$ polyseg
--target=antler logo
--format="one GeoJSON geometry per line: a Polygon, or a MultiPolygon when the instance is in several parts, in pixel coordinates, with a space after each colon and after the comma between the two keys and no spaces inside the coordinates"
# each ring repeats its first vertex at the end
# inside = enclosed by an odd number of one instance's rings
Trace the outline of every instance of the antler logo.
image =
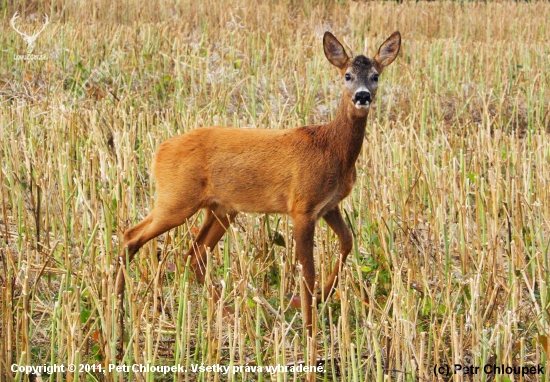
{"type": "Polygon", "coordinates": [[[13,16],[10,22],[11,27],[19,34],[23,37],[24,41],[28,44],[27,51],[27,55],[31,55],[34,49],[36,41],[38,37],[44,30],[49,23],[49,17],[46,15],[44,15],[44,24],[41,29],[32,35],[28,35],[25,33],[17,29],[15,25],[15,21],[19,18],[18,11],[13,16]]]}

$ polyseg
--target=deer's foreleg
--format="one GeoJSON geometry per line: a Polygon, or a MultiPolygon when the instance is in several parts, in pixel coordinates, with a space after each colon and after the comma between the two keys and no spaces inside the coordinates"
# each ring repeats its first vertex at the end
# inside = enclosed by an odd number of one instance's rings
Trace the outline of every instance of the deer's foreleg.
{"type": "Polygon", "coordinates": [[[332,230],[335,232],[339,239],[340,243],[340,254],[335,263],[334,268],[322,291],[319,301],[324,301],[331,296],[338,284],[339,278],[339,273],[347,258],[352,249],[353,243],[353,237],[351,231],[346,225],[338,206],[335,207],[335,208],[327,212],[323,217],[323,218],[332,230]]]}
{"type": "Polygon", "coordinates": [[[296,251],[297,259],[301,267],[301,275],[303,290],[301,297],[301,305],[303,317],[307,331],[308,337],[312,337],[313,333],[312,310],[312,297],[315,286],[315,271],[313,253],[313,247],[315,224],[315,220],[307,216],[300,215],[298,216],[293,216],[293,220],[294,226],[293,230],[296,243],[296,251]]]}

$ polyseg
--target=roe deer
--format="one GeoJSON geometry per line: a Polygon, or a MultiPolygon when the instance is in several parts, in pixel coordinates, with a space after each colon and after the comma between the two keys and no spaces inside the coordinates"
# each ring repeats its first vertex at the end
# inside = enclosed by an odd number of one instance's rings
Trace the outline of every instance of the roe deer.
{"type": "Polygon", "coordinates": [[[329,62],[337,68],[342,76],[343,94],[333,121],[325,125],[307,126],[283,130],[212,127],[200,128],[170,139],[160,145],[152,166],[152,172],[156,182],[157,200],[153,210],[144,220],[124,233],[124,251],[119,258],[120,266],[117,277],[117,290],[121,303],[121,328],[123,323],[122,310],[125,277],[123,269],[127,259],[131,261],[138,249],[151,239],[183,223],[201,209],[206,211],[205,221],[192,246],[185,255],[197,279],[204,284],[207,250],[215,247],[238,212],[275,213],[287,213],[292,218],[297,258],[301,266],[303,288],[302,313],[309,338],[312,334],[312,296],[315,286],[315,273],[313,252],[315,221],[322,217],[340,239],[340,255],[328,280],[317,301],[329,298],[338,282],[339,269],[352,249],[352,235],[343,218],[338,205],[350,192],[356,179],[355,163],[362,147],[370,104],[374,101],[378,85],[378,77],[386,66],[392,63],[400,50],[401,40],[399,32],[394,32],[380,47],[373,60],[362,55],[350,57],[340,42],[330,33],[326,32],[323,39],[324,52],[329,62]]]}

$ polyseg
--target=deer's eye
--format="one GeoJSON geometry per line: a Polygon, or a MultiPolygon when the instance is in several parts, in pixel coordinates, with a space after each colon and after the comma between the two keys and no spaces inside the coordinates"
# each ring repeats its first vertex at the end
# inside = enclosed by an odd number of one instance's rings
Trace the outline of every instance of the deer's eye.
{"type": "Polygon", "coordinates": [[[372,79],[374,82],[378,82],[379,75],[378,74],[374,74],[372,77],[372,79]]]}
{"type": "Polygon", "coordinates": [[[351,75],[348,73],[345,74],[345,79],[346,81],[350,81],[351,79],[351,75]]]}

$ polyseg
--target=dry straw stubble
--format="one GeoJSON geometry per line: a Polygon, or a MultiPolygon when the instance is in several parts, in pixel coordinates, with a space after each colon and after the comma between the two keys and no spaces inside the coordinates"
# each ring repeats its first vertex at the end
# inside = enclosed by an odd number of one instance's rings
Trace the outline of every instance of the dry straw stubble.
{"type": "MultiPolygon", "coordinates": [[[[3,4],[0,63],[0,204],[1,382],[21,377],[8,371],[12,363],[39,365],[45,363],[117,364],[113,285],[114,266],[123,230],[143,217],[151,207],[154,186],[148,170],[156,148],[165,138],[206,125],[285,128],[330,120],[340,96],[336,73],[322,55],[321,35],[328,28],[359,52],[366,42],[371,50],[397,28],[403,36],[403,50],[394,64],[382,75],[379,95],[368,121],[368,133],[358,166],[358,183],[342,207],[355,234],[355,245],[338,294],[318,309],[318,341],[327,371],[320,380],[365,381],[388,374],[391,380],[432,380],[433,365],[446,363],[546,365],[548,318],[549,177],[549,31],[550,7],[545,3],[413,3],[307,2],[299,7],[291,2],[170,2],[139,4],[131,1],[62,3],[54,1],[3,4]],[[51,22],[36,42],[35,52],[48,55],[47,61],[15,62],[14,55],[25,53],[26,44],[8,25],[16,9],[34,26],[31,14],[49,13],[51,22]]],[[[210,258],[214,281],[225,280],[227,301],[238,311],[234,322],[225,324],[201,287],[185,274],[181,258],[202,220],[201,216],[146,246],[128,271],[133,277],[127,296],[128,348],[124,363],[256,365],[290,364],[303,360],[301,318],[284,298],[298,287],[289,221],[286,217],[242,215],[210,258]]],[[[315,257],[321,279],[328,276],[339,243],[322,222],[316,238],[315,257]]],[[[228,380],[228,376],[211,374],[135,375],[135,379],[228,380]]],[[[270,380],[270,374],[240,373],[233,380],[270,380]]],[[[549,380],[547,376],[525,376],[526,381],[549,380]]],[[[302,378],[291,373],[280,378],[302,378]]]]}

